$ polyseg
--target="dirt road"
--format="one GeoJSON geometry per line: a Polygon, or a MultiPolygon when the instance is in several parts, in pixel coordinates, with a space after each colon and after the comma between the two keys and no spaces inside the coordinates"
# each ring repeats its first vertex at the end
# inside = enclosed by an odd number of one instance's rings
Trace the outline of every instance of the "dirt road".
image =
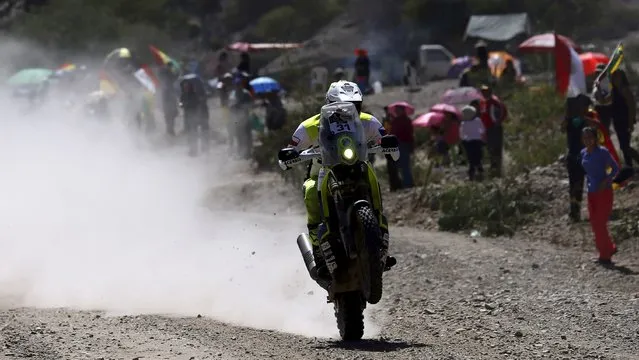
{"type": "Polygon", "coordinates": [[[54,121],[34,123],[8,120],[2,123],[0,195],[0,355],[4,359],[360,359],[639,359],[639,279],[633,271],[639,269],[639,261],[624,253],[617,255],[622,268],[605,269],[592,264],[590,254],[523,239],[474,239],[443,233],[429,233],[408,228],[391,228],[391,249],[400,263],[385,275],[385,296],[381,303],[367,310],[366,341],[345,345],[335,339],[337,332],[331,308],[319,288],[309,280],[294,241],[305,220],[295,208],[300,205],[299,194],[289,188],[278,190],[276,176],[255,175],[228,158],[224,147],[207,157],[188,160],[182,148],[148,149],[116,129],[112,131],[101,126],[72,122],[61,115],[54,121]]]}
{"type": "Polygon", "coordinates": [[[1,351],[5,358],[65,359],[359,359],[589,359],[639,359],[639,281],[630,268],[639,268],[639,263],[620,257],[626,268],[604,269],[592,264],[587,254],[559,250],[539,244],[528,245],[514,240],[492,241],[481,239],[475,240],[447,234],[414,232],[410,229],[394,229],[394,251],[399,261],[398,267],[386,275],[385,300],[371,311],[375,326],[379,332],[361,343],[344,345],[335,340],[306,337],[277,332],[230,326],[205,317],[183,317],[141,316],[111,317],[98,312],[81,312],[57,309],[4,309],[0,314],[1,351]]]}

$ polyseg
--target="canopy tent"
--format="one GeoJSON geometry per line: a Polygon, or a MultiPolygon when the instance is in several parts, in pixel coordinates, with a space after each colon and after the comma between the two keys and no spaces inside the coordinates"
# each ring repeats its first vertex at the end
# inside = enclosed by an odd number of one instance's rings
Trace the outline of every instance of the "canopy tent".
{"type": "Polygon", "coordinates": [[[537,35],[523,42],[519,47],[520,52],[524,53],[545,52],[550,53],[554,56],[555,62],[555,79],[557,91],[569,97],[576,97],[577,95],[586,93],[586,85],[584,67],[582,61],[577,52],[578,47],[573,41],[566,37],[555,33],[546,33],[548,34],[537,35]]]}
{"type": "Polygon", "coordinates": [[[464,36],[464,40],[470,37],[480,38],[485,40],[494,41],[508,41],[521,34],[531,34],[531,23],[526,13],[520,13],[518,14],[490,15],[474,15],[470,17],[464,36]]]}

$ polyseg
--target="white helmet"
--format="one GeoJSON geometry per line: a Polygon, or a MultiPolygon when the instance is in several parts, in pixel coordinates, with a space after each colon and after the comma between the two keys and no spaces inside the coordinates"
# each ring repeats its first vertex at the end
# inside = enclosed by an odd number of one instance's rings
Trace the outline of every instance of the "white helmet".
{"type": "Polygon", "coordinates": [[[331,83],[328,90],[326,94],[326,104],[330,104],[336,102],[352,102],[360,113],[363,99],[362,93],[359,88],[357,84],[345,80],[341,80],[336,82],[331,83]]]}

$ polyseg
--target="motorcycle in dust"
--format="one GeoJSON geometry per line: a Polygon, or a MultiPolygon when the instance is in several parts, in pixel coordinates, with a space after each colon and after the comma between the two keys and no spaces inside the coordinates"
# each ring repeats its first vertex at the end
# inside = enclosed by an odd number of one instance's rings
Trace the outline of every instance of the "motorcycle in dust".
{"type": "Polygon", "coordinates": [[[293,148],[280,149],[278,156],[280,167],[284,170],[301,163],[317,159],[323,164],[317,181],[324,222],[329,219],[329,227],[334,235],[320,240],[320,247],[331,276],[331,281],[319,278],[310,240],[305,232],[298,236],[297,243],[310,276],[328,292],[328,303],[333,303],[340,336],[344,340],[360,340],[364,333],[363,312],[367,304],[377,304],[382,298],[382,279],[387,255],[382,250],[382,232],[379,225],[381,214],[374,212],[373,201],[381,201],[380,188],[373,169],[367,160],[370,153],[390,154],[394,161],[399,158],[398,142],[395,136],[389,135],[383,136],[380,144],[369,148],[358,112],[352,103],[334,103],[322,107],[319,131],[319,146],[299,152],[293,148]]]}

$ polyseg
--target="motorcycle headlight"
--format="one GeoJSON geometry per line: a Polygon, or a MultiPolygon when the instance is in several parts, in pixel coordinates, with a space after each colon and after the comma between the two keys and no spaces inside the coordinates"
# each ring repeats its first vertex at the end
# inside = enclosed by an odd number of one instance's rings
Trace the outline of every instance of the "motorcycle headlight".
{"type": "Polygon", "coordinates": [[[356,151],[355,144],[354,140],[349,136],[344,136],[338,139],[338,153],[344,163],[351,165],[358,161],[358,155],[356,151]]]}
{"type": "Polygon", "coordinates": [[[352,160],[354,156],[354,152],[351,148],[347,148],[343,150],[342,156],[343,156],[345,160],[352,160]]]}

